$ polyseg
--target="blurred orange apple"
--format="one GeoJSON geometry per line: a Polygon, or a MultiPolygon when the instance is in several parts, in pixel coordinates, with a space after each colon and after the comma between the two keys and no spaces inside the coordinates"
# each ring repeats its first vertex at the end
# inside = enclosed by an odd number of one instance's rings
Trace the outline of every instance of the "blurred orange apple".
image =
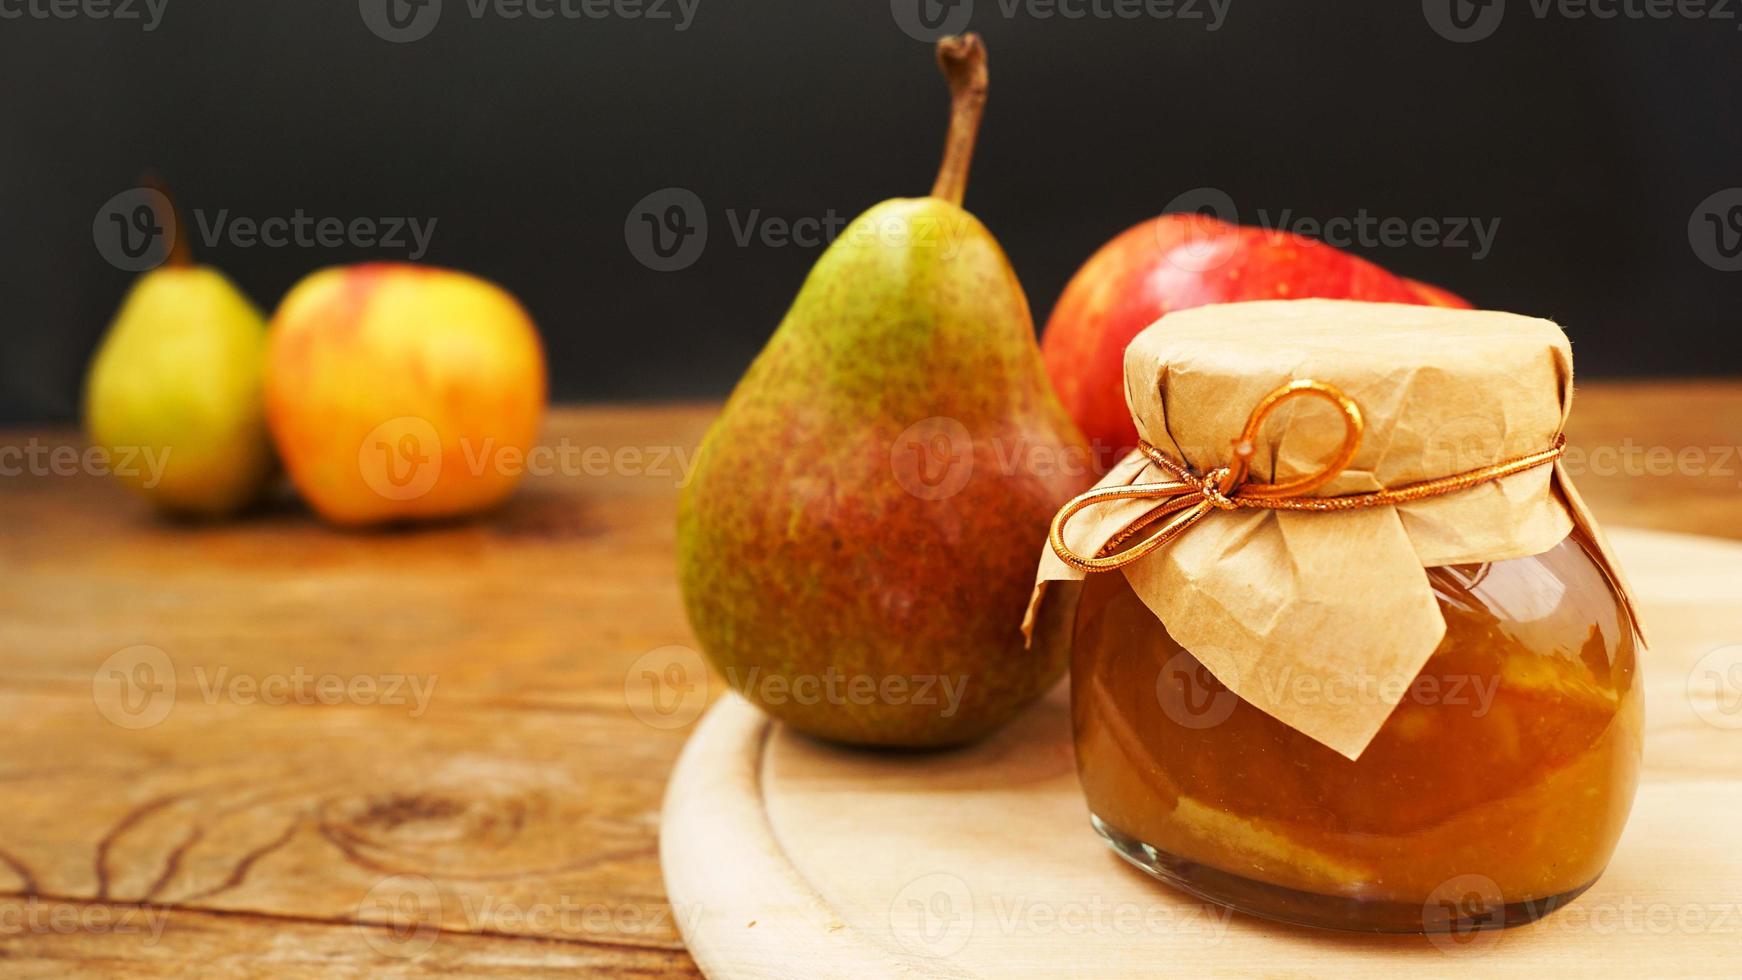
{"type": "Polygon", "coordinates": [[[405,264],[382,263],[324,269],[305,278],[285,296],[270,325],[265,386],[267,420],[287,471],[304,499],[324,518],[346,526],[447,517],[488,509],[512,493],[539,427],[546,400],[546,371],[541,344],[533,323],[518,302],[502,288],[466,273],[405,264]]]}

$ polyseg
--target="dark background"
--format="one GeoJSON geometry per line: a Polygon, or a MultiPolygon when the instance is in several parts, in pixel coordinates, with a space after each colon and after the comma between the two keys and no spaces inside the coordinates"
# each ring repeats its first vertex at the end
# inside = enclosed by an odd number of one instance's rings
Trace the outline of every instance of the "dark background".
{"type": "MultiPolygon", "coordinates": [[[[819,249],[734,242],[730,217],[849,218],[882,198],[925,193],[939,157],[947,100],[927,46],[898,29],[887,0],[702,0],[687,32],[668,21],[473,18],[465,0],[448,0],[434,31],[411,44],[386,43],[366,28],[357,0],[169,0],[160,24],[28,18],[0,20],[0,422],[74,418],[84,363],[133,275],[109,266],[92,240],[97,209],[153,167],[188,208],[246,216],[415,217],[438,220],[426,262],[466,269],[503,283],[528,305],[546,337],[556,400],[618,400],[723,395],[776,323],[819,249]],[[663,274],[638,263],[624,239],[629,210],[651,191],[687,187],[704,202],[711,231],[705,252],[690,268],[663,274]]],[[[967,203],[1004,242],[1042,323],[1066,278],[1107,238],[1197,186],[1227,191],[1250,223],[1259,209],[1303,215],[1501,219],[1491,255],[1443,247],[1355,248],[1384,266],[1461,291],[1480,305],[1554,317],[1570,330],[1583,375],[1728,374],[1742,366],[1737,314],[1742,274],[1712,269],[1690,245],[1689,218],[1712,193],[1742,184],[1742,32],[1737,19],[1601,20],[1535,16],[1527,0],[1512,0],[1494,36],[1465,45],[1438,36],[1416,0],[1234,0],[1219,31],[1184,20],[1005,17],[997,0],[978,0],[971,21],[991,49],[992,95],[967,203]]],[[[267,311],[302,274],[327,264],[405,257],[405,250],[200,246],[198,258],[224,269],[267,311]]]]}

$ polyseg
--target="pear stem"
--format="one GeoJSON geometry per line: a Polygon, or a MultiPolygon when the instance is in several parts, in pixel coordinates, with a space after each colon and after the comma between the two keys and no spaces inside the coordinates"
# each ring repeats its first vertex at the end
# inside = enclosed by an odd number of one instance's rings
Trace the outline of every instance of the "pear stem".
{"type": "Polygon", "coordinates": [[[951,90],[951,113],[943,160],[930,196],[959,205],[963,202],[971,162],[987,96],[988,80],[986,48],[978,34],[969,33],[964,35],[943,37],[937,43],[937,60],[951,90]]]}
{"type": "Polygon", "coordinates": [[[187,268],[193,265],[192,255],[187,233],[188,229],[181,220],[180,210],[166,183],[153,171],[142,176],[142,185],[158,192],[168,204],[168,214],[159,214],[158,219],[164,226],[174,230],[170,251],[162,265],[173,268],[187,268]]]}

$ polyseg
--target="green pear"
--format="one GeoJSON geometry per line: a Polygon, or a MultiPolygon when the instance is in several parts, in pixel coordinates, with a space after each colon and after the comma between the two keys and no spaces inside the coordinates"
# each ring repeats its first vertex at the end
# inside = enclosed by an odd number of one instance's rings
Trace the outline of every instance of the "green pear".
{"type": "Polygon", "coordinates": [[[940,41],[938,53],[954,98],[944,164],[930,197],[884,201],[850,223],[819,259],[786,316],[738,385],[709,431],[679,503],[678,569],[688,615],[702,647],[727,684],[794,728],[819,737],[865,745],[928,747],[965,743],[994,729],[1052,686],[1067,666],[1063,646],[1025,643],[1020,627],[1049,520],[1060,504],[1092,482],[1088,449],[1054,393],[1041,362],[1027,299],[999,243],[960,203],[986,91],[985,54],[978,36],[940,41]]]}
{"type": "Polygon", "coordinates": [[[233,513],[257,499],[273,471],[274,461],[265,420],[262,389],[266,334],[265,320],[251,302],[220,272],[173,257],[170,263],[146,273],[132,286],[90,365],[85,388],[84,420],[90,443],[106,451],[110,470],[168,514],[214,518],[233,513]]]}

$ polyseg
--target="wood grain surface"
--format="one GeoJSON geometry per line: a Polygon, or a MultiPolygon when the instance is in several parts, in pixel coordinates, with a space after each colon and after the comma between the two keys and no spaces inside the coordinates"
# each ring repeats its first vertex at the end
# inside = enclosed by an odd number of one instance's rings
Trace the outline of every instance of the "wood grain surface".
{"type": "MultiPolygon", "coordinates": [[[[0,708],[10,748],[0,759],[0,971],[10,976],[186,975],[190,959],[207,975],[695,975],[661,884],[656,848],[659,806],[670,767],[710,692],[672,580],[674,496],[714,407],[701,405],[559,409],[546,427],[543,454],[509,506],[476,521],[385,534],[331,531],[289,501],[237,522],[215,525],[166,524],[103,476],[55,473],[54,447],[83,445],[71,431],[0,432],[0,708]]],[[[1742,537],[1742,382],[1581,385],[1569,440],[1590,455],[1578,482],[1605,523],[1742,537]]]]}

